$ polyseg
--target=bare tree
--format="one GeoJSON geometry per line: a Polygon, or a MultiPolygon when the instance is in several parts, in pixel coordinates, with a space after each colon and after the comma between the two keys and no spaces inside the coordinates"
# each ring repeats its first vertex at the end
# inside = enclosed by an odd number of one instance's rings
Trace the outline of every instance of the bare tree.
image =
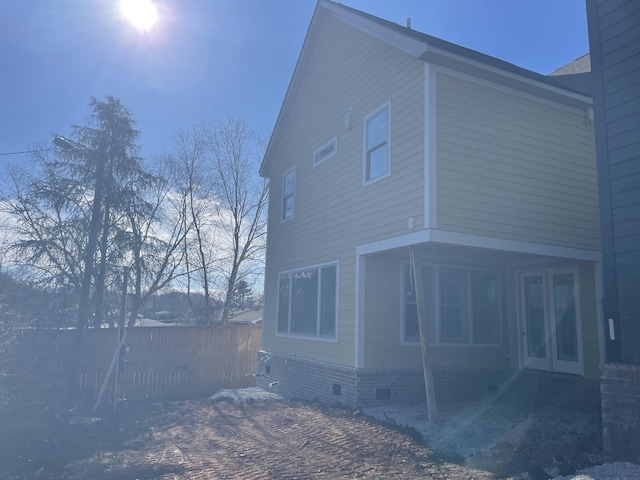
{"type": "Polygon", "coordinates": [[[216,251],[214,221],[219,210],[215,194],[206,142],[202,129],[194,129],[190,131],[181,131],[176,134],[174,140],[174,148],[169,157],[169,167],[174,183],[175,200],[179,217],[187,234],[183,239],[184,265],[187,297],[198,324],[211,324],[214,319],[213,292],[212,287],[215,282],[212,266],[216,251]],[[196,304],[196,298],[202,298],[203,305],[196,304]],[[202,291],[202,295],[194,295],[202,291]]]}
{"type": "Polygon", "coordinates": [[[125,228],[128,235],[129,252],[131,254],[134,290],[128,325],[133,326],[140,310],[152,295],[170,285],[184,274],[185,251],[181,248],[192,227],[190,223],[183,221],[180,207],[176,208],[175,191],[172,174],[165,157],[157,162],[157,170],[153,175],[147,174],[142,178],[138,176],[131,179],[132,189],[134,185],[145,188],[146,194],[144,199],[137,195],[132,195],[126,213],[125,228]]]}
{"type": "Polygon", "coordinates": [[[216,197],[220,203],[220,214],[218,218],[219,246],[228,254],[219,259],[226,280],[222,318],[222,324],[227,322],[237,282],[242,279],[246,281],[262,271],[266,231],[266,211],[268,187],[266,180],[261,178],[257,174],[264,144],[243,119],[230,119],[206,131],[208,143],[212,153],[216,197]]]}

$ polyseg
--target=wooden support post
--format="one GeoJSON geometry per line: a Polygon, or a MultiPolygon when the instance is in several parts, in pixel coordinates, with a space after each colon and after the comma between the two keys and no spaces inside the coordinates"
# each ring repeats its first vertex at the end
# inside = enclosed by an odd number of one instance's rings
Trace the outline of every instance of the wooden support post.
{"type": "MultiPolygon", "coordinates": [[[[123,270],[123,285],[120,318],[118,324],[118,345],[120,345],[125,333],[125,328],[127,304],[128,269],[126,266],[123,270]]],[[[120,394],[119,388],[121,383],[122,353],[120,350],[123,347],[119,346],[119,353],[115,368],[114,385],[113,407],[114,413],[116,413],[120,394]]]]}
{"type": "Polygon", "coordinates": [[[414,247],[409,246],[409,252],[411,269],[413,273],[414,286],[416,299],[422,358],[427,403],[428,417],[430,422],[436,419],[438,415],[435,393],[431,360],[430,351],[428,322],[434,321],[426,316],[425,299],[423,281],[423,277],[421,273],[421,268],[415,254],[414,247]]]}
{"type": "Polygon", "coordinates": [[[95,413],[100,405],[106,389],[108,383],[114,370],[116,363],[119,359],[120,352],[125,342],[127,334],[127,330],[125,330],[123,336],[117,345],[116,349],[108,370],[106,374],[102,385],[92,411],[95,413]]]}

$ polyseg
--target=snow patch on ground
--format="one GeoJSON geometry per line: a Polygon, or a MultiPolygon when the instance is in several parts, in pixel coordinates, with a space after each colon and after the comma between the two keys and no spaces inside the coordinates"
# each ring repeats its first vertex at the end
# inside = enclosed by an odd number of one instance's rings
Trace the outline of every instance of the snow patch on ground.
{"type": "Polygon", "coordinates": [[[213,402],[222,401],[230,401],[236,404],[255,403],[270,401],[282,401],[283,397],[277,394],[270,392],[258,387],[248,387],[250,388],[234,389],[221,389],[208,399],[213,402]]]}
{"type": "MultiPolygon", "coordinates": [[[[375,407],[363,409],[364,414],[380,420],[415,429],[422,437],[425,444],[438,453],[451,459],[460,458],[466,465],[483,470],[496,461],[496,452],[506,445],[526,452],[536,448],[528,448],[528,443],[535,439],[542,441],[546,439],[555,440],[562,435],[566,435],[570,438],[579,438],[593,434],[594,424],[592,415],[554,408],[548,408],[536,412],[532,412],[515,406],[505,405],[477,404],[454,411],[445,411],[435,422],[429,422],[426,405],[408,406],[391,406],[375,407]]],[[[566,477],[558,476],[553,480],[605,480],[640,479],[640,465],[619,462],[600,465],[582,470],[566,477]]],[[[558,475],[558,467],[547,467],[547,472],[558,475]]],[[[522,480],[532,478],[526,473],[514,477],[522,480]]],[[[601,454],[591,459],[593,463],[601,461],[601,454]]]]}
{"type": "Polygon", "coordinates": [[[600,465],[579,471],[572,475],[564,477],[557,477],[553,480],[625,480],[640,479],[640,465],[638,465],[626,462],[617,462],[600,465]]]}
{"type": "Polygon", "coordinates": [[[388,421],[398,425],[412,427],[422,436],[426,444],[439,453],[448,457],[460,457],[465,459],[472,456],[487,453],[508,434],[513,436],[516,443],[523,439],[517,438],[520,431],[523,437],[522,428],[517,428],[512,432],[514,424],[520,424],[527,419],[525,413],[521,408],[504,406],[499,409],[490,408],[480,405],[475,405],[453,412],[447,412],[433,422],[429,422],[425,404],[414,406],[390,406],[366,408],[363,413],[382,421],[388,421]]]}

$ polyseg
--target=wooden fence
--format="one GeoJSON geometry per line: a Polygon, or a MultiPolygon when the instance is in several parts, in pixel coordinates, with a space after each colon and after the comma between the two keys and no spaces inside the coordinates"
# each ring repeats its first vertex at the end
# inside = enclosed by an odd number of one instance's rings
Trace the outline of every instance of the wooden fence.
{"type": "MultiPolygon", "coordinates": [[[[134,327],[128,329],[120,364],[119,398],[129,400],[152,399],[180,399],[195,398],[211,394],[221,388],[238,388],[255,386],[256,361],[261,338],[259,326],[169,326],[165,327],[134,327]]],[[[90,402],[95,400],[104,381],[118,344],[118,329],[89,329],[83,333],[76,387],[82,399],[90,402]]],[[[75,334],[75,330],[32,330],[23,332],[23,351],[35,352],[40,357],[38,363],[51,366],[68,364],[75,334]]],[[[104,400],[112,400],[114,395],[113,378],[108,383],[104,400]]],[[[53,368],[50,374],[59,375],[62,369],[53,368]]]]}

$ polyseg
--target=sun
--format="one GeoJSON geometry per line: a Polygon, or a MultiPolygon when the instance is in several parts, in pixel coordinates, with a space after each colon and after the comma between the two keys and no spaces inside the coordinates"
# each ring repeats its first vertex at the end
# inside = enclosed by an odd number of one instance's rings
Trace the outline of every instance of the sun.
{"type": "Polygon", "coordinates": [[[155,24],[158,19],[158,14],[157,9],[152,0],[120,0],[120,8],[123,14],[132,25],[141,30],[148,30],[155,24]]]}

